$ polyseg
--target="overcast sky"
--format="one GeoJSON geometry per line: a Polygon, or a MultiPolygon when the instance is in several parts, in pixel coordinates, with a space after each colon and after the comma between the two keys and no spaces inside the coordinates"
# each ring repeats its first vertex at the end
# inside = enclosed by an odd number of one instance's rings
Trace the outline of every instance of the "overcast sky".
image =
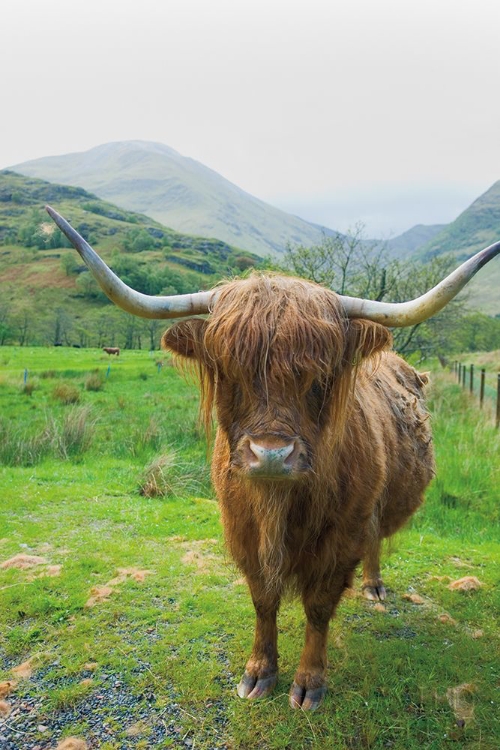
{"type": "Polygon", "coordinates": [[[366,222],[368,235],[397,233],[416,223],[447,223],[500,177],[500,3],[493,0],[151,0],[2,0],[0,34],[1,105],[0,130],[0,168],[38,157],[84,150],[111,141],[134,139],[158,141],[204,163],[255,196],[341,231],[357,220],[366,222]]]}

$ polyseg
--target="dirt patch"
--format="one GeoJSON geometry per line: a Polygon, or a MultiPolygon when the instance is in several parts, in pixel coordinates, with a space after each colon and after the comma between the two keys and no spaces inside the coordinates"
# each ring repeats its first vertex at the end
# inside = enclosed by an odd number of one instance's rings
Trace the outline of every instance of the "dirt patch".
{"type": "Polygon", "coordinates": [[[11,671],[15,676],[21,679],[29,679],[33,673],[34,667],[34,658],[32,657],[27,660],[21,664],[16,667],[12,668],[11,671]]]}
{"type": "Polygon", "coordinates": [[[0,699],[7,697],[10,693],[14,691],[17,685],[17,683],[13,681],[4,681],[0,683],[0,699]]]}
{"type": "Polygon", "coordinates": [[[40,565],[44,565],[48,563],[47,559],[40,556],[20,553],[0,564],[0,569],[8,569],[12,568],[23,569],[29,569],[40,565]]]}
{"type": "Polygon", "coordinates": [[[118,576],[110,580],[106,585],[111,587],[122,584],[127,578],[131,578],[136,581],[141,583],[145,580],[147,575],[151,575],[153,571],[147,570],[141,570],[137,568],[118,568],[118,576]]]}
{"type": "Polygon", "coordinates": [[[472,695],[476,692],[476,687],[470,683],[464,683],[464,684],[448,689],[446,693],[446,697],[451,708],[456,718],[457,722],[463,723],[470,722],[474,717],[474,707],[472,703],[472,695]]]}
{"type": "Polygon", "coordinates": [[[220,554],[210,551],[215,546],[219,544],[218,539],[206,539],[208,540],[189,541],[185,541],[179,544],[186,551],[181,560],[183,564],[195,567],[199,573],[204,573],[213,572],[214,569],[223,562],[223,558],[220,554]]]}
{"type": "Polygon", "coordinates": [[[414,593],[412,594],[405,594],[403,595],[403,599],[410,601],[415,604],[417,605],[421,605],[425,604],[425,600],[419,595],[414,593]]]}
{"type": "Polygon", "coordinates": [[[104,585],[91,587],[90,593],[90,597],[86,602],[84,606],[87,608],[91,608],[100,603],[108,599],[114,591],[112,587],[104,585]]]}
{"type": "Polygon", "coordinates": [[[455,591],[455,590],[464,591],[474,591],[479,589],[484,585],[477,577],[473,576],[467,576],[451,582],[448,586],[449,589],[455,591]]]}
{"type": "Polygon", "coordinates": [[[448,613],[443,613],[437,616],[438,621],[442,623],[443,624],[456,625],[457,623],[455,619],[451,617],[448,613]]]}
{"type": "Polygon", "coordinates": [[[88,750],[88,746],[85,740],[74,737],[69,737],[59,742],[55,749],[56,750],[88,750]]]}
{"type": "Polygon", "coordinates": [[[147,570],[143,570],[136,568],[117,568],[118,575],[103,585],[98,585],[93,587],[90,591],[90,596],[84,605],[87,609],[93,607],[102,602],[107,600],[115,591],[117,586],[119,586],[129,578],[141,583],[145,581],[147,575],[151,575],[153,571],[147,570]]]}

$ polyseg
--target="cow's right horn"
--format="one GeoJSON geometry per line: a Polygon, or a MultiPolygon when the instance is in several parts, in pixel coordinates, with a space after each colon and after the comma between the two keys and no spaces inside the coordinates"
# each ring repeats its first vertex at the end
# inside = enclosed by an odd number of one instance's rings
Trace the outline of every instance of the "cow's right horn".
{"type": "Polygon", "coordinates": [[[433,288],[416,299],[400,303],[395,303],[340,296],[347,317],[362,318],[374,321],[389,327],[402,327],[411,326],[421,323],[434,315],[447,305],[485,264],[500,253],[500,241],[480,251],[466,261],[433,288]]]}
{"type": "Polygon", "coordinates": [[[128,286],[117,277],[92,248],[64,218],[48,205],[46,209],[53,220],[79,253],[100,286],[109,299],[124,310],[136,316],[152,319],[166,319],[208,313],[214,296],[214,292],[200,292],[191,294],[167,296],[151,296],[136,291],[128,286]]]}

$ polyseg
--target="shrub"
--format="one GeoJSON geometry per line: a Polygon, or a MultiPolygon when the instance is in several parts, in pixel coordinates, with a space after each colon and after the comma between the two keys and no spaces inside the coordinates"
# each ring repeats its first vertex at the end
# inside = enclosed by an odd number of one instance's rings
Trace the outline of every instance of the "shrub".
{"type": "Polygon", "coordinates": [[[71,384],[64,383],[60,383],[54,387],[52,394],[55,399],[60,401],[63,405],[75,404],[79,402],[80,398],[80,393],[77,387],[71,384]]]}

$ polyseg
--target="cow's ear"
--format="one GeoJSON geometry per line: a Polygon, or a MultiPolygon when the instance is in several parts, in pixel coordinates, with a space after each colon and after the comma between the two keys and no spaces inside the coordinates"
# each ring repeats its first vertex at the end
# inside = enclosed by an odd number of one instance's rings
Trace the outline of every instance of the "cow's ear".
{"type": "Polygon", "coordinates": [[[163,334],[161,342],[162,348],[169,350],[178,355],[190,359],[196,359],[200,361],[204,359],[204,352],[203,339],[207,321],[195,318],[179,322],[173,325],[163,334]]]}
{"type": "Polygon", "coordinates": [[[348,342],[349,355],[352,360],[359,360],[381,352],[391,346],[392,342],[392,335],[389,329],[380,324],[361,319],[350,319],[349,324],[348,342]]]}

